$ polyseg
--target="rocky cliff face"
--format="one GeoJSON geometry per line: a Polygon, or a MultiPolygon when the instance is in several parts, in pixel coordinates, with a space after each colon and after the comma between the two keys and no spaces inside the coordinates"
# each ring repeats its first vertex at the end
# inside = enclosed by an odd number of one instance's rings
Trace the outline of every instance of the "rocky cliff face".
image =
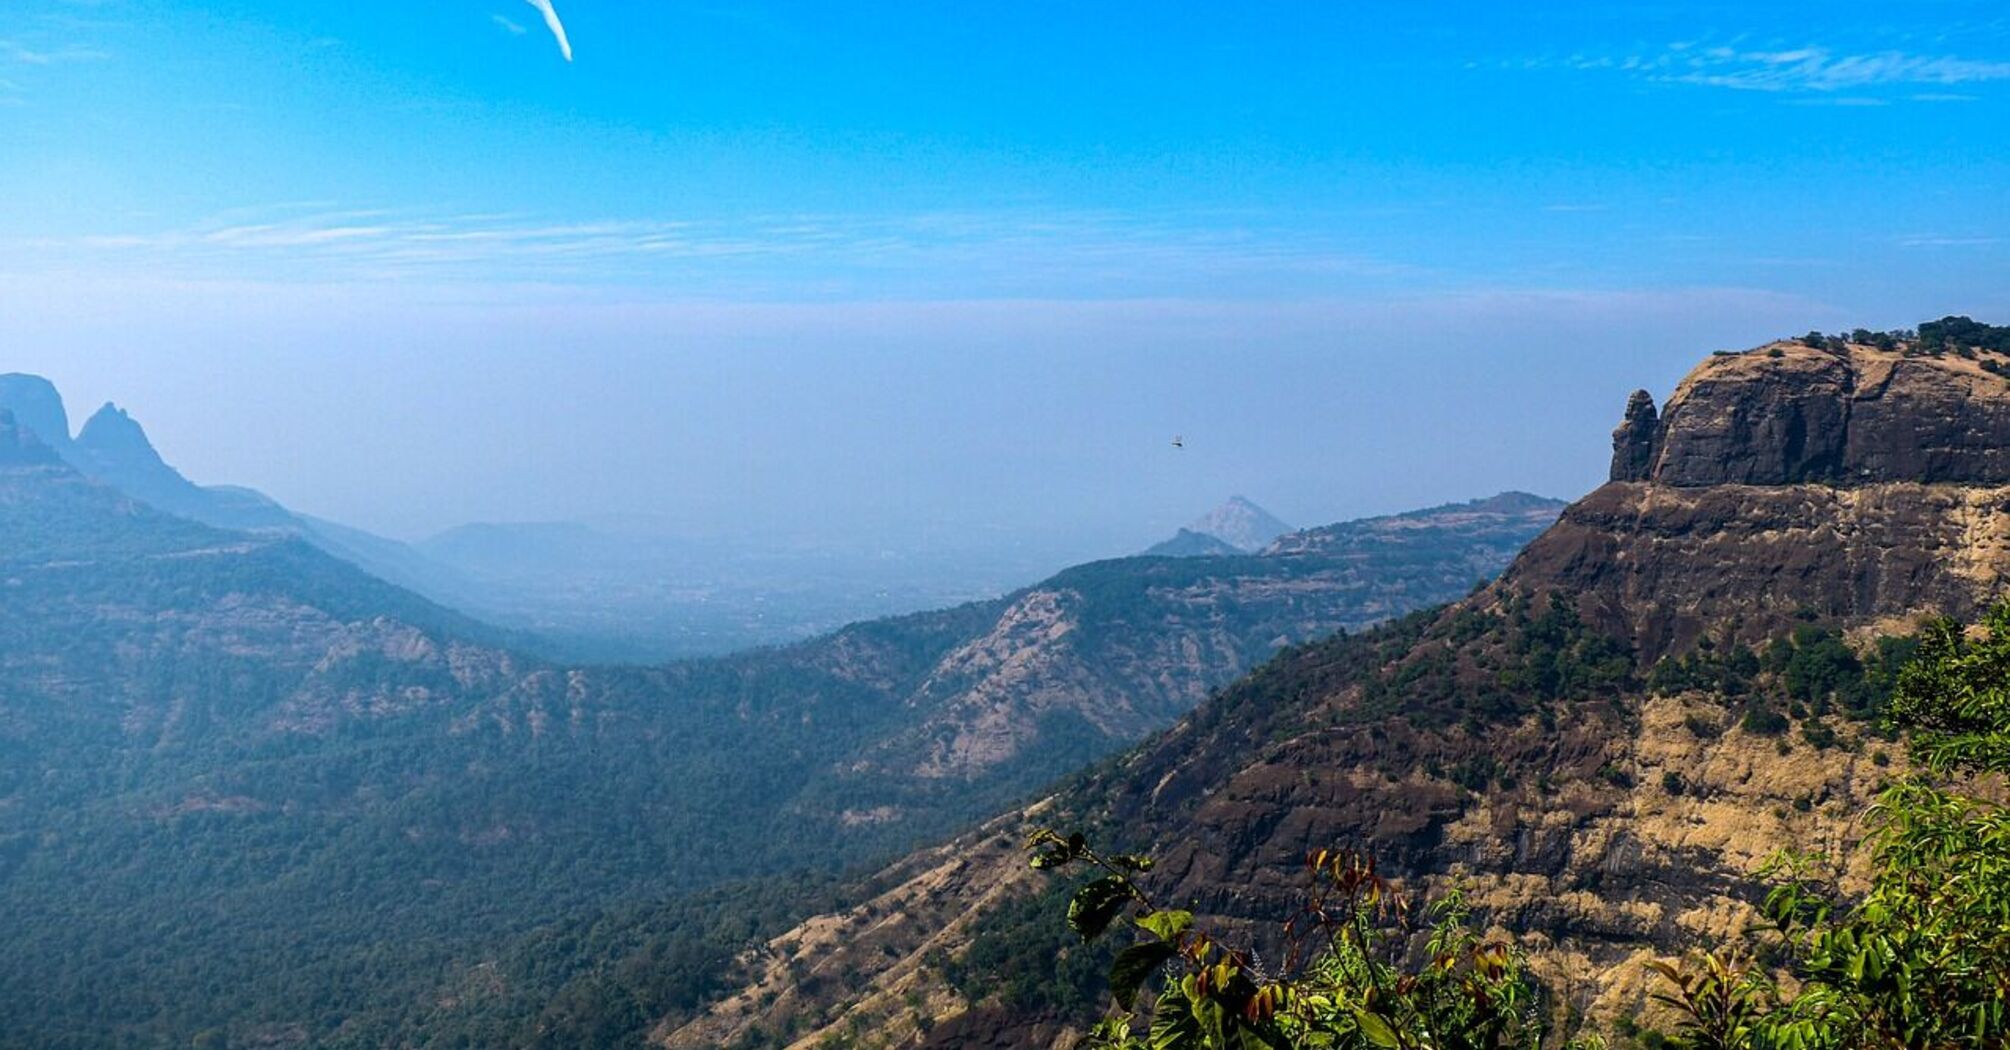
{"type": "Polygon", "coordinates": [[[14,416],[18,424],[31,432],[45,445],[57,450],[66,449],[71,440],[68,418],[61,396],[53,385],[43,377],[19,373],[0,374],[0,408],[5,408],[14,416]]]}
{"type": "Polygon", "coordinates": [[[1658,414],[1645,391],[1633,394],[1614,438],[1613,480],[1566,510],[1557,526],[1527,549],[1508,576],[1521,587],[1577,592],[1589,619],[1628,636],[1646,659],[1682,650],[1713,625],[1735,621],[1734,635],[1748,642],[1768,637],[1793,620],[1812,617],[1855,622],[1928,610],[1966,616],[2000,592],[2010,553],[2010,380],[1981,366],[1996,357],[1916,356],[1859,345],[1836,351],[1778,342],[1746,353],[1714,355],[1683,381],[1658,414]]]}
{"type": "MultiPolygon", "coordinates": [[[[1462,879],[1487,918],[1528,945],[1572,1012],[1599,1022],[1642,1009],[1650,978],[1641,961],[1703,938],[1735,937],[1753,918],[1755,868],[1787,842],[1849,857],[1863,830],[1854,820],[1892,759],[1863,724],[1810,712],[1785,736],[1745,728],[1723,696],[1680,688],[1649,691],[1645,672],[1661,656],[1738,643],[1777,644],[1799,626],[1867,633],[1900,628],[1924,612],[1966,613],[1997,596],[2010,565],[2010,390],[2001,356],[1915,356],[1853,345],[1838,352],[1775,344],[1704,361],[1661,407],[1636,392],[1614,437],[1612,481],[1568,508],[1497,583],[1428,617],[1295,651],[1229,688],[1176,726],[1016,820],[1019,824],[1093,824],[1161,857],[1153,886],[1166,899],[1195,902],[1210,923],[1260,938],[1269,921],[1289,915],[1304,851],[1334,844],[1364,845],[1414,885],[1462,879]]],[[[989,1032],[993,1046],[1054,1046],[1053,1013],[991,998],[980,981],[957,984],[901,951],[949,950],[991,933],[990,949],[1026,937],[1008,925],[1062,920],[999,904],[1035,892],[991,832],[895,878],[931,903],[906,930],[875,925],[871,908],[814,920],[833,948],[794,956],[792,969],[832,966],[866,989],[726,1025],[735,1032],[789,1021],[814,1038],[855,1028],[933,1045],[899,1003],[928,1003],[941,1033],[989,1032]],[[985,888],[982,901],[943,902],[937,889],[951,881],[985,888]],[[943,942],[927,917],[940,912],[966,931],[943,942]]],[[[690,1046],[695,1027],[658,1033],[668,1046],[690,1046]]],[[[791,935],[770,950],[800,953],[807,941],[791,935]]]]}
{"type": "Polygon", "coordinates": [[[1616,438],[1614,481],[1644,481],[1670,486],[1825,484],[1850,487],[1888,483],[2010,486],[2010,381],[1982,365],[2001,355],[1930,356],[1857,345],[1836,351],[1783,341],[1744,353],[1716,355],[1684,379],[1657,418],[1646,392],[1635,392],[1616,438]]]}

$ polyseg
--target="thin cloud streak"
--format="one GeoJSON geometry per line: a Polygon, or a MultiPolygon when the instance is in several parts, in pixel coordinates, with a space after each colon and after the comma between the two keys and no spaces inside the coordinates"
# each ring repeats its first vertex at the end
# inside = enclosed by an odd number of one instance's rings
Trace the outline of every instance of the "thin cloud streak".
{"type": "Polygon", "coordinates": [[[1975,236],[1918,235],[1901,238],[1897,242],[1901,247],[1916,248],[1937,248],[1952,247],[1956,248],[1993,246],[2004,242],[2004,238],[1993,236],[1975,236]]]}
{"type": "MultiPolygon", "coordinates": [[[[2010,81],[2010,61],[1980,60],[1947,55],[1925,55],[1889,50],[1846,54],[1822,46],[1770,49],[1677,42],[1657,52],[1618,56],[1584,54],[1532,59],[1510,64],[1510,68],[1535,69],[1561,68],[1585,72],[1617,72],[1653,82],[1686,84],[1765,93],[1822,93],[1902,86],[1940,87],[2010,81]]],[[[1910,96],[1916,101],[1948,101],[1965,99],[1969,96],[1929,92],[1910,96]]],[[[1865,98],[1838,104],[1878,104],[1878,100],[1865,98]]]]}
{"type": "Polygon", "coordinates": [[[257,274],[292,279],[511,281],[517,280],[701,287],[756,294],[839,295],[870,291],[977,287],[1013,293],[1079,290],[1100,293],[1227,280],[1320,282],[1417,279],[1424,270],[1364,256],[1329,238],[1280,225],[1224,225],[1206,228],[1136,216],[1086,212],[916,214],[904,216],[774,215],[735,221],[662,219],[546,222],[523,216],[473,215],[431,216],[375,210],[304,210],[296,207],[257,212],[239,209],[186,228],[0,240],[0,257],[36,258],[81,272],[158,271],[205,279],[257,274]]]}
{"type": "Polygon", "coordinates": [[[50,50],[34,48],[13,39],[0,39],[0,61],[10,61],[21,65],[46,66],[66,63],[103,60],[110,56],[105,52],[97,49],[78,47],[67,47],[50,50]]]}

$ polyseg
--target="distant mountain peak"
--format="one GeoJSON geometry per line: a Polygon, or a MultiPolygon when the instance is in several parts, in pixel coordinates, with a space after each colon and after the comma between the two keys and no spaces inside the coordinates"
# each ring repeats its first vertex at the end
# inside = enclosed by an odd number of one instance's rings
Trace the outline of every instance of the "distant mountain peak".
{"type": "Polygon", "coordinates": [[[71,437],[66,410],[60,394],[52,383],[42,376],[23,373],[0,374],[0,407],[9,411],[16,425],[29,429],[45,446],[59,450],[69,445],[71,437]]]}
{"type": "Polygon", "coordinates": [[[1244,496],[1235,495],[1207,514],[1186,525],[1184,531],[1213,537],[1241,550],[1253,552],[1263,548],[1280,536],[1293,531],[1292,527],[1244,496]]]}
{"type": "Polygon", "coordinates": [[[88,419],[76,438],[76,445],[97,454],[114,454],[122,456],[143,457],[154,462],[160,462],[160,458],[140,424],[127,411],[108,401],[88,419]]]}

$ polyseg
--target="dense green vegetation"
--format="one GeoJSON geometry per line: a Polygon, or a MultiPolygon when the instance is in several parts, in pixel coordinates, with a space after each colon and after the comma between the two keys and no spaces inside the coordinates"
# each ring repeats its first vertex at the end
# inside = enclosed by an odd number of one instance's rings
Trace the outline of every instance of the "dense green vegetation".
{"type": "Polygon", "coordinates": [[[292,541],[255,540],[158,515],[63,471],[37,469],[0,485],[0,876],[11,949],[0,960],[0,1046],[140,1046],[294,1039],[376,1047],[404,1032],[474,1032],[465,1045],[498,1045],[488,1024],[541,1017],[550,1002],[591,999],[603,1020],[687,1005],[716,966],[754,934],[821,900],[804,886],[986,807],[967,786],[920,786],[900,797],[919,817],[907,826],[845,828],[833,813],[886,800],[885,787],[817,780],[833,755],[865,744],[902,715],[862,672],[917,682],[943,651],[987,623],[984,606],[861,626],[832,641],[855,665],[797,648],[651,670],[559,671],[491,647],[497,634],[292,541]],[[617,954],[661,977],[639,988],[585,970],[617,954]],[[762,882],[705,893],[705,887],[783,870],[802,873],[784,887],[762,882]],[[459,991],[489,974],[510,994],[481,1003],[459,991]],[[604,930],[643,938],[617,953],[604,930]]]}
{"type": "MultiPolygon", "coordinates": [[[[857,625],[803,645],[649,668],[568,668],[526,655],[507,636],[370,577],[300,542],[217,530],[155,513],[50,461],[0,468],[0,898],[10,947],[0,961],[0,1046],[101,1048],[176,1045],[581,1045],[630,1038],[694,1005],[732,975],[731,958],[796,917],[837,903],[841,877],[949,830],[1125,743],[1064,710],[1043,716],[1043,746],[978,778],[914,776],[915,728],[966,681],[937,667],[947,653],[992,629],[1011,599],[857,625]]],[[[1276,648],[1411,602],[1450,599],[1470,585],[1473,552],[1449,533],[1378,564],[1356,558],[1128,559],[1079,567],[1046,584],[1074,624],[1061,653],[1138,698],[1161,675],[1155,648],[1204,629],[1214,645],[1194,675],[1223,682],[1276,648]]],[[[1140,706],[1158,726],[1192,701],[1140,706]]]]}
{"type": "Polygon", "coordinates": [[[1925,322],[1918,326],[1919,346],[1928,353],[1943,349],[1958,352],[1963,349],[2010,353],[2010,326],[1992,325],[1975,321],[1965,316],[1949,316],[1937,321],[1925,322]]]}
{"type": "Polygon", "coordinates": [[[1828,334],[1813,330],[1801,337],[1800,342],[1810,347],[1841,350],[1850,344],[1871,346],[1886,350],[1901,350],[1907,353],[1934,356],[1949,354],[1973,358],[1979,351],[2010,355],[2010,326],[1999,326],[1976,321],[1966,316],[1947,316],[1935,321],[1921,322],[1917,328],[1876,331],[1860,328],[1851,331],[1828,334]]]}
{"type": "Polygon", "coordinates": [[[1657,662],[1645,679],[1649,691],[1663,695],[1694,690],[1713,694],[1738,711],[1744,728],[1765,733],[1784,733],[1797,721],[1820,742],[1822,731],[1809,721],[1834,713],[1860,722],[1881,719],[1904,667],[1921,641],[1913,636],[1880,636],[1860,655],[1835,628],[1806,624],[1756,650],[1742,643],[1704,638],[1689,652],[1657,662]]]}

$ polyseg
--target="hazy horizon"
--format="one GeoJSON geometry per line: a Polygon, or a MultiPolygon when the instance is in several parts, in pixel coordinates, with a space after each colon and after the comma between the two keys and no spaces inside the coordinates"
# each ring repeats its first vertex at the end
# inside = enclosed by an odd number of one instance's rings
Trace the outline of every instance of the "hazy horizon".
{"type": "Polygon", "coordinates": [[[468,359],[450,389],[488,385],[478,404],[433,410],[411,363],[388,357],[369,367],[329,358],[275,362],[240,360],[231,372],[188,377],[179,361],[126,360],[110,367],[22,368],[50,378],[65,395],[74,428],[107,399],[133,413],[168,461],[201,484],[249,484],[296,509],[413,541],[463,523],[649,519],[658,532],[701,536],[764,529],[783,542],[856,543],[891,529],[893,541],[914,543],[935,527],[1053,541],[1072,533],[1089,546],[1151,542],[1232,495],[1244,495],[1301,527],[1520,489],[1571,499],[1604,478],[1606,436],[1633,381],[1664,391],[1697,355],[1689,348],[1707,333],[1671,338],[1658,360],[1600,361],[1596,344],[1568,367],[1597,373],[1568,417],[1532,411],[1543,376],[1517,375],[1422,346],[1400,351],[1425,355],[1378,373],[1372,357],[1272,350],[1233,360],[1207,360],[1205,347],[1169,345],[1100,351],[1091,370],[1076,362],[1066,391],[1052,384],[1066,354],[1001,353],[935,361],[884,355],[709,361],[701,378],[677,358],[614,356],[636,369],[681,370],[704,388],[634,389],[608,364],[525,370],[520,385],[499,380],[468,359]],[[768,457],[757,470],[709,489],[635,491],[635,486],[709,456],[741,469],[750,457],[768,457]],[[1574,455],[1518,465],[1515,452],[1540,440],[1574,455]],[[1426,477],[1388,469],[1406,447],[1432,461],[1426,477]],[[309,389],[326,398],[304,415],[274,395],[309,389]],[[1416,410],[1393,420],[1374,405],[1414,397],[1416,410]],[[905,448],[893,429],[931,435],[929,448],[905,448]],[[411,412],[394,431],[380,425],[386,404],[411,412]],[[947,373],[983,371],[970,385],[947,373]],[[915,387],[943,400],[917,405],[915,387]]]}
{"type": "Polygon", "coordinates": [[[214,5],[200,18],[145,0],[98,0],[25,13],[0,44],[0,305],[8,333],[5,368],[48,375],[80,418],[107,399],[127,407],[190,478],[256,487],[299,510],[408,539],[464,523],[654,515],[687,532],[848,544],[992,534],[1104,554],[1149,542],[1233,493],[1304,526],[1518,489],[1571,499],[1603,479],[1609,432],[1630,389],[1665,393],[1703,355],[1814,328],[1895,327],[1954,312],[2003,321],[2010,295],[1990,276],[2010,245],[2010,162],[1985,148],[2010,96],[2010,28],[1985,5],[1949,3],[1895,17],[1867,4],[1789,13],[1744,8],[1330,10],[1313,4],[1214,14],[1130,4],[831,12],[812,5],[561,5],[577,61],[567,64],[524,5],[214,5]]]}

